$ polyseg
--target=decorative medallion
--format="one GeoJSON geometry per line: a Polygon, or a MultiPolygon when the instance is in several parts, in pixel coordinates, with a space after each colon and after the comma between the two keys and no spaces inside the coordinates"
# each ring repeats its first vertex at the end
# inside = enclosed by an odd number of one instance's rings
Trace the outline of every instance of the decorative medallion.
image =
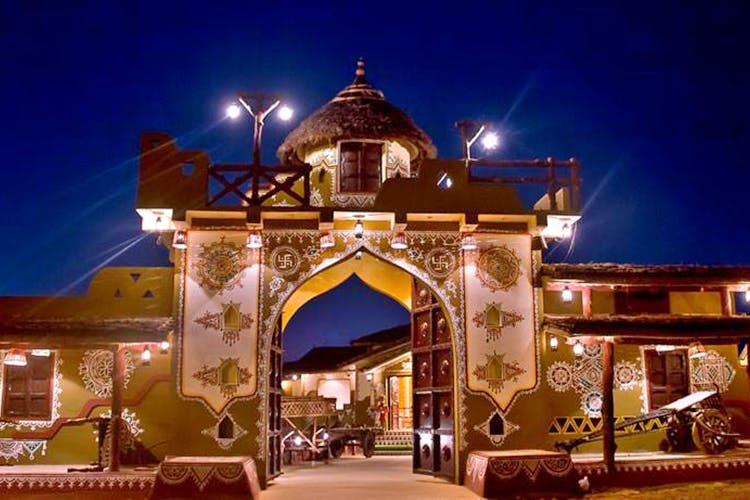
{"type": "Polygon", "coordinates": [[[564,392],[571,388],[573,383],[573,367],[568,363],[559,361],[554,363],[548,368],[546,377],[548,385],[556,392],[564,392]]]}
{"type": "MultiPolygon", "coordinates": [[[[111,398],[112,388],[113,352],[108,350],[86,350],[79,365],[78,371],[86,388],[100,398],[111,398]]],[[[124,370],[124,386],[127,387],[131,376],[136,367],[133,359],[132,354],[129,350],[124,350],[124,357],[125,363],[124,370]]]]}
{"type": "Polygon", "coordinates": [[[438,247],[429,251],[425,257],[424,264],[429,274],[435,278],[443,279],[449,276],[456,268],[456,257],[453,252],[443,247],[438,247]]]}
{"type": "Polygon", "coordinates": [[[637,367],[635,363],[628,361],[618,361],[614,366],[613,370],[614,378],[614,382],[617,389],[622,390],[630,390],[636,387],[641,382],[642,378],[641,372],[637,367]]]}
{"type": "Polygon", "coordinates": [[[601,344],[597,343],[592,344],[585,344],[584,347],[583,357],[591,359],[592,358],[601,358],[602,350],[601,344]]]}
{"type": "Polygon", "coordinates": [[[692,360],[691,383],[693,390],[712,390],[717,387],[719,392],[727,391],[736,374],[735,368],[722,356],[716,350],[709,350],[706,355],[696,360],[692,360]]]}
{"type": "Polygon", "coordinates": [[[245,266],[246,254],[243,246],[233,242],[227,242],[224,235],[217,241],[202,245],[202,250],[198,256],[196,266],[201,286],[218,290],[231,289],[240,281],[241,273],[245,266]]]}
{"type": "Polygon", "coordinates": [[[478,311],[472,319],[477,328],[484,328],[486,332],[486,342],[498,340],[501,336],[503,327],[513,327],[524,319],[523,315],[512,310],[502,310],[502,304],[493,302],[486,305],[484,311],[478,311]]]}
{"type": "Polygon", "coordinates": [[[483,285],[494,291],[503,290],[507,290],[514,286],[520,275],[520,260],[513,250],[504,245],[500,245],[488,249],[481,252],[476,269],[476,274],[483,285]]]}
{"type": "Polygon", "coordinates": [[[525,373],[525,369],[521,368],[517,361],[510,363],[504,361],[505,354],[498,354],[495,350],[492,354],[485,354],[486,358],[486,364],[476,366],[473,373],[480,380],[486,380],[491,391],[496,392],[500,392],[503,388],[505,383],[511,381],[516,383],[518,376],[525,373]]]}
{"type": "MultiPolygon", "coordinates": [[[[145,431],[140,424],[140,422],[135,413],[124,407],[121,416],[122,422],[125,424],[120,426],[120,444],[121,454],[136,449],[137,438],[145,431]]],[[[111,424],[107,429],[101,452],[102,459],[102,463],[108,463],[109,460],[112,428],[111,424]]],[[[111,418],[111,409],[108,410],[99,416],[106,418],[111,418]]],[[[98,429],[95,429],[93,433],[96,441],[98,444],[98,429]]]]}
{"type": "Polygon", "coordinates": [[[507,420],[498,412],[494,412],[487,420],[480,424],[475,426],[474,429],[487,436],[492,443],[496,446],[501,446],[507,436],[520,428],[519,426],[507,420]]]}
{"type": "Polygon", "coordinates": [[[581,399],[581,408],[586,415],[590,417],[601,417],[602,401],[602,395],[600,391],[593,390],[583,395],[581,399]]]}
{"type": "Polygon", "coordinates": [[[220,448],[225,450],[230,448],[238,439],[247,434],[247,431],[238,424],[231,415],[226,410],[218,417],[216,424],[201,431],[202,434],[214,440],[220,448]]]}
{"type": "Polygon", "coordinates": [[[227,344],[231,346],[239,340],[240,336],[240,331],[252,328],[253,320],[250,314],[246,313],[241,313],[239,309],[240,303],[231,302],[227,303],[222,303],[222,313],[211,313],[207,311],[200,317],[194,321],[207,329],[220,331],[222,335],[222,340],[227,344]]]}
{"type": "Polygon", "coordinates": [[[204,388],[210,386],[219,387],[221,393],[225,398],[229,398],[235,395],[240,385],[244,385],[249,383],[251,376],[250,371],[245,367],[239,367],[239,358],[221,358],[219,366],[211,367],[204,364],[200,371],[195,372],[192,376],[201,383],[204,388]]]}
{"type": "Polygon", "coordinates": [[[274,249],[271,254],[270,260],[272,269],[283,276],[289,276],[295,274],[299,269],[301,261],[300,253],[293,247],[287,245],[283,245],[274,249]]]}

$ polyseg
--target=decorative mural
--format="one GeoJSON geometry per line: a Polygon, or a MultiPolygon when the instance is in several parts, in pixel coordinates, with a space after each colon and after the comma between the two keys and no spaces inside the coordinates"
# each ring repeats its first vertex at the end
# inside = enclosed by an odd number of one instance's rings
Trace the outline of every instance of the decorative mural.
{"type": "Polygon", "coordinates": [[[256,394],[258,377],[257,370],[258,351],[257,322],[253,320],[258,315],[259,252],[249,252],[245,247],[247,230],[231,229],[219,230],[189,231],[188,236],[188,248],[181,251],[181,261],[178,338],[178,386],[181,397],[201,401],[216,417],[232,402],[241,398],[249,398],[256,394]]]}
{"type": "MultiPolygon", "coordinates": [[[[601,430],[603,422],[601,417],[579,416],[557,416],[552,419],[549,428],[548,433],[553,435],[570,434],[585,434],[601,430]]],[[[638,422],[616,431],[618,433],[626,433],[635,431],[642,432],[648,432],[667,427],[668,423],[668,417],[664,416],[657,418],[638,422]]],[[[615,425],[621,424],[634,416],[617,416],[615,419],[615,425]]]]}
{"type": "Polygon", "coordinates": [[[494,446],[501,446],[508,435],[520,429],[520,427],[504,418],[499,412],[494,412],[489,418],[480,424],[473,428],[487,437],[494,446]]]}
{"type": "MultiPolygon", "coordinates": [[[[258,374],[261,380],[268,380],[268,356],[272,334],[283,305],[296,288],[312,275],[354,255],[359,250],[364,250],[408,272],[426,283],[438,296],[449,319],[451,330],[454,334],[457,365],[456,372],[460,386],[465,384],[466,370],[463,337],[464,312],[463,303],[463,275],[459,272],[460,238],[459,232],[411,231],[407,233],[409,248],[405,250],[395,250],[390,247],[391,231],[366,230],[362,239],[355,238],[351,231],[333,231],[335,247],[324,249],[319,248],[319,232],[315,230],[265,230],[264,234],[263,263],[260,284],[261,295],[259,307],[260,351],[265,354],[260,356],[258,374]]],[[[265,417],[258,421],[257,445],[265,451],[266,441],[265,437],[267,408],[265,383],[258,388],[259,414],[265,417]]],[[[464,433],[468,432],[463,411],[465,393],[460,393],[455,417],[462,421],[461,429],[464,433]]],[[[458,446],[465,446],[465,438],[457,436],[458,446]]]]}
{"type": "Polygon", "coordinates": [[[247,434],[247,431],[238,424],[230,413],[226,410],[218,417],[216,424],[200,431],[202,434],[209,437],[215,441],[220,448],[225,450],[230,449],[237,440],[247,434]]]}
{"type": "MultiPolygon", "coordinates": [[[[125,424],[120,427],[120,446],[122,452],[127,452],[135,449],[138,438],[144,431],[139,420],[134,411],[124,408],[121,414],[122,422],[125,424]]],[[[111,442],[109,438],[111,435],[111,426],[106,431],[104,443],[101,450],[102,462],[107,463],[109,459],[110,448],[111,442]]],[[[100,416],[107,418],[111,418],[111,409],[109,409],[100,416]]],[[[98,430],[93,430],[94,441],[98,443],[98,430]]]]}
{"type": "Polygon", "coordinates": [[[501,303],[491,303],[486,305],[484,310],[479,310],[472,319],[473,323],[479,328],[484,328],[487,334],[486,341],[489,342],[498,340],[502,334],[502,328],[506,326],[511,328],[524,319],[523,315],[511,310],[504,310],[501,303]]]}
{"type": "Polygon", "coordinates": [[[736,374],[736,370],[729,361],[714,350],[708,350],[705,356],[697,359],[691,360],[691,391],[702,390],[711,390],[716,387],[721,392],[726,392],[733,380],[736,374]]]}
{"type": "Polygon", "coordinates": [[[467,353],[467,385],[469,390],[487,395],[501,412],[507,412],[517,395],[536,389],[537,383],[538,359],[535,318],[535,297],[532,285],[532,264],[531,239],[529,235],[486,234],[477,236],[479,248],[470,254],[465,254],[466,314],[472,321],[467,323],[466,341],[467,353]]]}
{"type": "MultiPolygon", "coordinates": [[[[79,364],[78,372],[87,390],[88,390],[100,398],[107,398],[111,397],[112,391],[112,374],[114,358],[114,353],[109,350],[86,350],[79,364]]],[[[132,354],[129,350],[124,350],[124,386],[126,388],[136,367],[132,354]]]]}
{"type": "Polygon", "coordinates": [[[220,332],[223,340],[227,345],[231,346],[239,340],[241,330],[247,330],[251,328],[253,324],[253,320],[250,314],[240,312],[240,303],[230,302],[221,304],[222,312],[212,313],[208,311],[194,321],[208,330],[215,330],[220,332]]]}
{"type": "Polygon", "coordinates": [[[0,459],[6,463],[18,461],[20,459],[25,458],[32,461],[36,458],[36,454],[40,451],[42,456],[46,455],[47,440],[19,440],[0,438],[0,459]]]}
{"type": "MultiPolygon", "coordinates": [[[[601,384],[603,367],[601,356],[601,345],[597,344],[584,346],[584,352],[571,363],[564,361],[558,361],[551,364],[547,369],[546,378],[548,385],[556,392],[564,392],[572,390],[579,395],[581,408],[585,415],[597,418],[601,416],[602,394],[601,384]]],[[[615,388],[625,391],[632,390],[640,386],[643,375],[634,362],[622,360],[617,362],[613,367],[615,388]]]]}

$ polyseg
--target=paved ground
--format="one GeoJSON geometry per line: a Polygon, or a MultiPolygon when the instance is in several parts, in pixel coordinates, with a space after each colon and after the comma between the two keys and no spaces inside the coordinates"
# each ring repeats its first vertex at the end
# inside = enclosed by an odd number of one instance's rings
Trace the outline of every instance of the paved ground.
{"type": "MultiPolygon", "coordinates": [[[[287,472],[271,484],[261,495],[261,500],[293,500],[297,499],[322,500],[369,500],[376,499],[399,500],[426,499],[434,500],[477,499],[468,489],[426,476],[411,474],[411,456],[376,456],[369,459],[361,457],[345,457],[330,463],[311,466],[287,467],[287,472]]],[[[588,494],[584,499],[599,500],[631,499],[644,500],[700,500],[713,498],[723,500],[745,500],[750,498],[750,479],[739,481],[708,482],[637,489],[615,489],[588,494]]]]}
{"type": "Polygon", "coordinates": [[[474,499],[478,498],[464,487],[451,484],[445,481],[427,476],[411,474],[411,456],[375,456],[369,459],[361,457],[345,457],[324,465],[287,468],[287,472],[271,484],[261,495],[261,500],[289,500],[296,499],[317,500],[366,500],[377,499],[400,500],[425,499],[441,500],[464,499],[474,499]]]}

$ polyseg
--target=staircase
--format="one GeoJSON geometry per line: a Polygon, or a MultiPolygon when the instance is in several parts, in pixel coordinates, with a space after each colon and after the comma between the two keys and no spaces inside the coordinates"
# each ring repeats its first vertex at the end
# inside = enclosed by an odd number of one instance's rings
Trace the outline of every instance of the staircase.
{"type": "Polygon", "coordinates": [[[375,450],[375,455],[411,455],[413,446],[413,432],[410,428],[405,430],[388,430],[376,437],[375,450]]]}

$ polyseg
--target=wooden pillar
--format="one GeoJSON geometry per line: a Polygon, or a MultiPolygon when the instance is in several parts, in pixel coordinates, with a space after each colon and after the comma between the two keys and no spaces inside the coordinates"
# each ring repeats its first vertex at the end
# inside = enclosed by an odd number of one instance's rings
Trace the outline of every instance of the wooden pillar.
{"type": "Polygon", "coordinates": [[[112,385],[111,408],[111,419],[110,426],[111,428],[109,448],[110,450],[108,467],[110,472],[114,472],[119,471],[120,465],[120,429],[122,410],[122,401],[124,388],[125,372],[125,366],[124,351],[118,344],[113,350],[112,385]]]}
{"type": "Polygon", "coordinates": [[[592,309],[592,291],[590,287],[584,287],[581,289],[582,297],[582,312],[584,318],[590,318],[593,316],[592,309]]]}
{"type": "Polygon", "coordinates": [[[612,477],[615,472],[615,453],[616,449],[614,425],[614,404],[613,397],[614,375],[614,344],[610,341],[604,341],[602,344],[602,362],[603,366],[602,379],[602,420],[603,442],[603,459],[607,472],[608,476],[612,477]]]}

